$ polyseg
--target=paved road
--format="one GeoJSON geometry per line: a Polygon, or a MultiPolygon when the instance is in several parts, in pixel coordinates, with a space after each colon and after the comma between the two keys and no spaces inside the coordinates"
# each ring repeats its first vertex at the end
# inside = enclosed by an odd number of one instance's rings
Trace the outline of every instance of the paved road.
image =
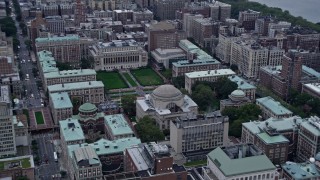
{"type": "Polygon", "coordinates": [[[52,179],[52,175],[60,174],[59,173],[60,171],[58,162],[55,161],[54,156],[55,149],[53,143],[53,134],[46,133],[48,134],[41,134],[34,136],[34,140],[36,140],[38,145],[39,149],[38,151],[41,164],[37,169],[36,172],[38,178],[39,176],[39,179],[46,180],[52,179]]]}
{"type": "Polygon", "coordinates": [[[25,100],[25,106],[29,107],[41,107],[41,96],[38,87],[36,83],[36,80],[33,74],[32,69],[37,66],[35,65],[37,64],[33,64],[31,60],[30,53],[27,48],[24,42],[29,38],[23,36],[19,34],[21,33],[21,29],[19,26],[19,22],[15,21],[18,32],[18,38],[20,42],[20,48],[18,54],[18,56],[20,60],[18,63],[20,63],[20,71],[22,72],[23,76],[22,78],[21,76],[22,82],[25,86],[27,91],[26,92],[25,100]],[[26,80],[26,74],[30,75],[29,76],[29,80],[26,80]]]}

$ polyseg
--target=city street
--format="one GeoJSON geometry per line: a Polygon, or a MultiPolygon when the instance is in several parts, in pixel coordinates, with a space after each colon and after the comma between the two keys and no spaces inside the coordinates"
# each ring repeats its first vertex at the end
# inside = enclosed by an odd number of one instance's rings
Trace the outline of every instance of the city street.
{"type": "Polygon", "coordinates": [[[38,155],[40,159],[40,164],[36,169],[37,178],[44,180],[52,179],[52,176],[60,173],[59,166],[58,162],[55,161],[54,154],[55,150],[53,142],[53,134],[41,134],[33,136],[33,139],[36,140],[39,148],[38,152],[39,154],[38,155]]]}
{"type": "Polygon", "coordinates": [[[37,68],[35,63],[34,65],[30,58],[29,52],[24,42],[28,39],[27,37],[23,37],[20,33],[21,32],[21,28],[19,26],[19,22],[15,21],[18,32],[18,38],[20,42],[20,47],[18,55],[19,59],[20,67],[20,71],[22,72],[23,76],[22,78],[21,76],[22,84],[25,85],[27,91],[26,92],[25,100],[25,107],[41,107],[41,95],[37,86],[36,81],[36,80],[32,71],[33,67],[37,68]],[[26,75],[28,74],[29,76],[29,80],[26,80],[26,75]]]}

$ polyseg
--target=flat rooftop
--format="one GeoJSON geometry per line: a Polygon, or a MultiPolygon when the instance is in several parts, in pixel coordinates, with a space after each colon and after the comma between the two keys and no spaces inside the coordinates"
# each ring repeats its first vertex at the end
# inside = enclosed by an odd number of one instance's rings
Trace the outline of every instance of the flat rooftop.
{"type": "Polygon", "coordinates": [[[1,92],[0,97],[0,102],[12,103],[11,102],[10,95],[9,86],[7,85],[1,85],[0,88],[0,94],[1,92]]]}
{"type": "Polygon", "coordinates": [[[268,96],[267,97],[263,97],[263,98],[256,99],[257,102],[274,113],[274,114],[279,115],[284,115],[293,114],[293,113],[282,105],[281,104],[280,102],[274,100],[272,97],[268,96]]]}
{"type": "Polygon", "coordinates": [[[235,75],[227,77],[233,82],[237,83],[239,89],[244,90],[251,89],[255,89],[257,88],[253,85],[247,82],[247,81],[240,77],[235,75]]]}
{"type": "Polygon", "coordinates": [[[0,159],[0,171],[4,170],[17,169],[21,168],[24,169],[33,168],[35,167],[33,157],[32,155],[29,155],[25,156],[21,156],[10,158],[8,158],[0,159]]]}
{"type": "Polygon", "coordinates": [[[51,92],[68,91],[80,89],[98,88],[102,88],[104,87],[104,83],[103,85],[102,81],[90,81],[88,82],[79,82],[71,83],[57,84],[48,86],[48,91],[51,92]]]}
{"type": "Polygon", "coordinates": [[[204,60],[200,59],[196,59],[191,61],[187,60],[184,60],[176,62],[174,62],[173,61],[172,66],[179,67],[197,66],[203,65],[220,64],[221,64],[220,62],[214,59],[208,59],[204,60]]]}
{"type": "Polygon", "coordinates": [[[60,92],[58,93],[50,93],[49,95],[52,102],[53,106],[54,109],[58,109],[73,108],[73,106],[69,96],[67,92],[60,92]]]}
{"type": "Polygon", "coordinates": [[[111,133],[115,136],[131,134],[135,134],[134,133],[130,126],[123,115],[124,114],[115,114],[113,115],[108,115],[104,117],[104,121],[106,125],[110,128],[112,132],[111,133]]]}
{"type": "Polygon", "coordinates": [[[316,165],[312,163],[301,163],[289,162],[284,163],[282,166],[283,171],[284,171],[294,179],[318,179],[320,176],[320,174],[316,165]]]}
{"type": "Polygon", "coordinates": [[[228,76],[235,75],[236,73],[230,69],[219,69],[215,70],[201,71],[192,72],[188,73],[185,73],[185,76],[192,79],[193,78],[211,77],[218,76],[216,77],[223,76],[228,76]]]}
{"type": "Polygon", "coordinates": [[[289,143],[289,140],[287,138],[280,134],[281,135],[278,135],[270,136],[268,133],[264,132],[262,133],[257,134],[257,137],[261,139],[265,144],[274,144],[285,143],[289,143]]]}
{"type": "Polygon", "coordinates": [[[96,71],[93,69],[76,69],[72,70],[58,71],[54,72],[46,73],[45,72],[44,77],[48,79],[49,78],[57,78],[70,77],[81,76],[96,75],[96,71]]]}
{"type": "Polygon", "coordinates": [[[47,42],[54,41],[63,41],[78,40],[80,39],[78,35],[69,35],[65,36],[56,36],[41,38],[36,38],[35,41],[37,43],[47,42]]]}
{"type": "Polygon", "coordinates": [[[69,118],[65,120],[60,120],[59,122],[61,135],[63,136],[66,142],[73,141],[81,140],[85,140],[85,137],[80,124],[78,120],[76,119],[69,118]]]}
{"type": "Polygon", "coordinates": [[[309,84],[304,84],[303,87],[306,88],[310,89],[311,90],[318,95],[320,95],[320,83],[307,83],[309,84]]]}

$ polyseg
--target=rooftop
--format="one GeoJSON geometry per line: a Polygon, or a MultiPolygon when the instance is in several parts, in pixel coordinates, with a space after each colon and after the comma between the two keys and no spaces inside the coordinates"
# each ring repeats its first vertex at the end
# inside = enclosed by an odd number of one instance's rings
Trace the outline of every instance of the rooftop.
{"type": "Polygon", "coordinates": [[[71,101],[67,92],[61,92],[57,93],[50,93],[50,98],[52,102],[54,110],[55,109],[60,109],[69,108],[73,108],[72,102],[71,101]]]}
{"type": "Polygon", "coordinates": [[[175,27],[172,23],[165,21],[161,21],[150,25],[149,28],[151,30],[159,31],[159,30],[163,31],[168,30],[174,30],[175,28],[175,27]]]}
{"type": "Polygon", "coordinates": [[[320,174],[318,170],[316,165],[312,163],[302,163],[286,162],[286,163],[282,165],[282,167],[283,171],[284,171],[294,179],[316,179],[320,177],[320,174]]]}
{"type": "Polygon", "coordinates": [[[278,135],[270,136],[268,133],[264,132],[262,133],[257,134],[258,139],[259,138],[267,144],[274,144],[283,143],[287,143],[290,141],[282,135],[278,135]]]}
{"type": "Polygon", "coordinates": [[[68,146],[69,154],[76,148],[79,147],[85,146],[89,146],[93,147],[96,152],[98,156],[103,155],[110,155],[117,154],[121,153],[121,155],[126,148],[127,148],[141,143],[140,139],[139,139],[135,137],[130,137],[132,138],[127,138],[119,139],[112,141],[105,139],[102,138],[94,143],[89,144],[85,143],[81,144],[71,145],[68,146]]]}
{"type": "Polygon", "coordinates": [[[262,154],[257,148],[252,145],[248,145],[247,150],[256,152],[256,155],[252,154],[248,158],[246,153],[243,153],[241,158],[237,157],[233,157],[229,155],[235,155],[240,154],[239,149],[241,145],[237,145],[239,146],[225,147],[218,147],[214,150],[209,153],[208,156],[208,160],[212,161],[226,177],[227,177],[258,172],[273,170],[277,169],[276,168],[266,155],[262,154]],[[234,153],[229,151],[233,149],[235,149],[234,153]]]}
{"type": "Polygon", "coordinates": [[[95,88],[102,88],[104,87],[104,83],[103,85],[102,81],[91,81],[87,82],[79,82],[71,83],[57,84],[48,86],[48,90],[51,94],[51,92],[68,91],[80,89],[95,88]]]}
{"type": "Polygon", "coordinates": [[[312,117],[308,118],[308,121],[305,121],[301,123],[301,126],[308,130],[309,131],[314,135],[316,136],[320,136],[320,118],[316,116],[310,116],[312,117]]]}
{"type": "Polygon", "coordinates": [[[111,133],[115,136],[121,135],[134,134],[134,133],[123,115],[124,114],[115,114],[113,115],[108,115],[104,117],[105,124],[110,128],[112,132],[111,133]]]}
{"type": "Polygon", "coordinates": [[[314,76],[318,78],[320,78],[320,73],[313,69],[313,68],[308,67],[304,65],[302,67],[303,72],[309,75],[314,76]]]}
{"type": "Polygon", "coordinates": [[[172,65],[176,67],[181,67],[194,66],[203,65],[216,64],[220,64],[220,62],[214,59],[196,59],[191,61],[185,60],[179,61],[177,62],[173,62],[172,65]]]}
{"type": "Polygon", "coordinates": [[[92,69],[76,69],[72,70],[58,71],[46,73],[44,74],[44,78],[57,78],[66,77],[81,76],[96,75],[96,71],[92,69]]]}
{"type": "Polygon", "coordinates": [[[234,75],[235,76],[229,76],[228,78],[232,81],[238,84],[238,89],[244,90],[251,89],[255,89],[257,88],[253,85],[252,85],[246,81],[242,78],[238,76],[234,75]]]}
{"type": "Polygon", "coordinates": [[[9,86],[7,85],[1,85],[0,88],[0,102],[12,103],[11,102],[10,95],[9,86]]]}
{"type": "Polygon", "coordinates": [[[199,47],[198,47],[194,44],[188,40],[184,39],[185,40],[180,40],[179,45],[181,48],[188,52],[195,49],[199,49],[199,47]]]}
{"type": "Polygon", "coordinates": [[[73,157],[79,167],[89,167],[102,165],[101,164],[100,160],[94,149],[90,146],[87,146],[79,147],[79,145],[77,149],[76,147],[73,151],[73,157]]]}
{"type": "Polygon", "coordinates": [[[320,95],[320,83],[307,83],[309,84],[305,84],[303,85],[304,89],[305,87],[311,90],[315,93],[319,95],[320,95]]]}
{"type": "Polygon", "coordinates": [[[35,167],[32,155],[27,155],[25,156],[21,156],[10,158],[8,158],[0,159],[0,171],[3,170],[13,169],[17,168],[21,168],[25,169],[29,168],[33,168],[35,167]]]}
{"type": "Polygon", "coordinates": [[[68,119],[59,121],[61,134],[64,138],[66,142],[80,140],[85,140],[85,137],[79,122],[77,119],[73,119],[69,118],[68,119]]]}
{"type": "Polygon", "coordinates": [[[68,35],[66,36],[56,36],[41,38],[36,38],[35,41],[36,43],[41,42],[39,43],[43,42],[56,41],[67,41],[74,40],[78,40],[80,39],[78,35],[68,35]]]}
{"type": "Polygon", "coordinates": [[[265,97],[257,99],[255,100],[258,102],[263,106],[273,112],[274,114],[279,115],[283,115],[292,114],[292,112],[283,106],[282,106],[280,102],[274,100],[272,97],[268,96],[266,97],[265,97]]]}
{"type": "Polygon", "coordinates": [[[187,73],[185,73],[185,76],[189,78],[198,78],[205,77],[222,76],[228,76],[235,75],[236,73],[230,69],[219,69],[217,70],[200,71],[199,71],[187,73]]]}

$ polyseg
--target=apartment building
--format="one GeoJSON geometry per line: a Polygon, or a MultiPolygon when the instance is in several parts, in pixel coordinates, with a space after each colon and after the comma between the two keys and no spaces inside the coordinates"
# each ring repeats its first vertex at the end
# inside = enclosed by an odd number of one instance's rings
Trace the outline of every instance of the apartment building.
{"type": "Polygon", "coordinates": [[[240,11],[239,12],[239,19],[238,17],[239,23],[241,23],[245,30],[250,31],[250,30],[254,30],[255,28],[255,24],[256,18],[257,20],[260,15],[260,12],[249,9],[250,10],[240,11]]]}
{"type": "Polygon", "coordinates": [[[227,34],[222,34],[220,33],[218,38],[219,42],[216,48],[216,54],[217,58],[218,58],[224,63],[228,63],[233,64],[235,63],[231,62],[231,46],[232,42],[241,40],[240,39],[240,37],[236,36],[231,36],[227,34]]]}
{"type": "Polygon", "coordinates": [[[48,92],[51,93],[67,92],[68,94],[71,98],[75,97],[79,98],[82,102],[89,102],[94,104],[98,104],[104,102],[104,84],[100,81],[88,81],[90,82],[85,82],[65,83],[52,85],[48,86],[48,92]]]}
{"type": "Polygon", "coordinates": [[[155,12],[154,10],[155,16],[161,20],[174,20],[176,17],[176,11],[177,9],[181,9],[184,5],[185,4],[185,0],[154,0],[154,4],[155,12]]]}
{"type": "Polygon", "coordinates": [[[10,156],[16,154],[16,150],[15,135],[13,118],[12,117],[13,113],[11,107],[10,91],[9,86],[5,85],[1,85],[3,86],[0,86],[0,132],[0,141],[2,142],[0,145],[0,157],[10,156]]]}
{"type": "Polygon", "coordinates": [[[175,25],[171,22],[167,21],[161,21],[156,23],[148,25],[147,24],[146,31],[148,35],[148,52],[152,51],[158,48],[167,49],[178,47],[178,43],[183,39],[186,39],[186,35],[185,32],[176,29],[175,25]]]}
{"type": "Polygon", "coordinates": [[[230,69],[217,69],[217,70],[199,71],[187,73],[185,73],[185,88],[191,95],[192,91],[192,86],[198,81],[205,81],[214,82],[219,78],[224,77],[228,77],[236,74],[230,69]]]}
{"type": "Polygon", "coordinates": [[[80,0],[76,0],[74,7],[74,24],[75,26],[79,26],[81,22],[82,23],[85,22],[86,18],[86,5],[80,0]]]}
{"type": "Polygon", "coordinates": [[[257,99],[256,98],[256,103],[260,108],[262,111],[262,117],[266,119],[272,117],[281,119],[280,118],[292,117],[293,113],[282,105],[281,104],[280,102],[274,100],[272,97],[269,96],[261,98],[257,99]]]}
{"type": "Polygon", "coordinates": [[[268,28],[268,37],[272,38],[276,37],[277,33],[281,33],[285,31],[286,30],[287,30],[291,27],[291,23],[284,21],[280,21],[276,23],[270,23],[268,28]]]}
{"type": "Polygon", "coordinates": [[[0,56],[0,72],[1,72],[0,74],[3,75],[10,74],[14,73],[14,66],[15,68],[14,62],[12,58],[7,56],[0,56]]]}
{"type": "Polygon", "coordinates": [[[153,20],[154,14],[153,16],[153,12],[147,9],[139,11],[134,11],[132,17],[133,23],[138,24],[139,24],[144,21],[144,22],[148,22],[152,20],[153,20]]]}
{"type": "Polygon", "coordinates": [[[298,55],[299,56],[300,56],[302,60],[302,64],[306,66],[314,69],[319,72],[320,72],[320,64],[318,62],[320,58],[320,52],[318,51],[310,51],[299,49],[295,50],[291,50],[291,51],[295,51],[298,55]]]}
{"type": "Polygon", "coordinates": [[[320,118],[316,116],[312,116],[300,124],[300,128],[299,132],[297,150],[297,158],[298,162],[302,162],[306,161],[311,157],[316,157],[316,154],[320,151],[319,146],[320,148],[320,142],[318,141],[320,134],[320,118]]]}
{"type": "Polygon", "coordinates": [[[192,37],[194,32],[193,28],[195,27],[194,25],[195,19],[200,19],[204,18],[204,16],[200,14],[184,13],[183,16],[183,29],[186,33],[187,38],[188,37],[192,37]]]}
{"type": "Polygon", "coordinates": [[[57,71],[45,73],[43,74],[44,80],[44,89],[47,90],[47,87],[51,85],[66,83],[76,82],[80,82],[95,81],[96,79],[96,71],[92,69],[75,69],[73,70],[57,71]]]}
{"type": "Polygon", "coordinates": [[[95,70],[101,70],[112,71],[115,69],[124,69],[137,68],[146,66],[148,62],[148,58],[147,53],[136,41],[132,40],[128,40],[124,41],[120,40],[113,40],[115,41],[104,43],[100,42],[92,46],[90,50],[91,55],[94,59],[95,70]]]}
{"type": "Polygon", "coordinates": [[[52,116],[55,124],[58,124],[60,120],[64,120],[71,117],[73,113],[73,105],[71,101],[67,92],[60,92],[58,93],[50,93],[49,96],[49,102],[51,109],[52,116]]]}
{"type": "Polygon", "coordinates": [[[35,49],[35,39],[41,36],[41,32],[40,30],[48,24],[42,16],[42,12],[40,11],[36,11],[36,15],[35,19],[31,20],[30,23],[27,24],[28,30],[28,36],[32,43],[32,49],[35,49]]]}
{"type": "Polygon", "coordinates": [[[279,165],[283,163],[288,160],[294,160],[296,154],[297,148],[299,129],[299,125],[306,120],[298,116],[295,116],[287,118],[270,118],[264,121],[254,121],[242,123],[241,143],[253,143],[257,145],[269,158],[273,163],[279,165]],[[289,143],[287,148],[287,142],[289,143]]]}
{"type": "Polygon", "coordinates": [[[42,11],[44,17],[51,16],[55,16],[59,15],[59,6],[56,4],[41,4],[41,7],[40,7],[42,11]]]}
{"type": "Polygon", "coordinates": [[[125,172],[113,175],[105,176],[105,179],[108,179],[114,176],[123,176],[130,172],[134,172],[136,175],[132,176],[136,179],[144,179],[153,180],[162,179],[173,180],[178,179],[183,180],[187,180],[187,172],[185,168],[173,163],[173,157],[170,156],[169,149],[166,145],[157,144],[154,142],[150,143],[145,143],[130,147],[127,148],[124,153],[125,154],[124,159],[124,168],[125,172]]]}
{"type": "Polygon", "coordinates": [[[127,120],[123,114],[115,114],[111,115],[108,115],[104,117],[105,127],[105,133],[107,138],[111,140],[115,140],[125,138],[135,137],[135,135],[129,124],[127,120]]]}
{"type": "Polygon", "coordinates": [[[225,20],[230,18],[231,16],[231,5],[229,4],[223,3],[219,1],[214,1],[214,3],[210,3],[209,5],[210,9],[210,16],[213,20],[218,21],[225,21],[225,20]]]}
{"type": "Polygon", "coordinates": [[[226,180],[241,179],[260,179],[271,180],[278,179],[279,174],[278,173],[275,166],[273,164],[263,152],[253,144],[241,144],[237,145],[222,147],[218,147],[214,150],[209,153],[208,156],[207,167],[203,167],[203,173],[204,179],[209,180],[222,179],[226,180]]]}
{"type": "Polygon", "coordinates": [[[120,21],[123,25],[128,24],[132,24],[133,18],[133,11],[131,10],[127,10],[115,9],[117,10],[113,10],[113,20],[118,21],[120,21]]]}
{"type": "Polygon", "coordinates": [[[176,153],[188,153],[196,151],[204,150],[211,150],[217,147],[222,146],[227,146],[228,140],[229,120],[227,116],[223,116],[218,112],[213,112],[200,116],[196,116],[178,117],[177,119],[170,122],[170,144],[176,153]]]}
{"type": "Polygon", "coordinates": [[[61,16],[49,16],[45,18],[45,20],[47,23],[47,27],[50,32],[51,33],[56,34],[65,33],[65,23],[64,18],[63,20],[61,16]]]}
{"type": "Polygon", "coordinates": [[[200,47],[205,48],[211,48],[212,46],[213,39],[218,33],[218,24],[210,18],[194,18],[193,21],[193,26],[192,31],[193,29],[192,36],[192,37],[197,44],[199,44],[200,47]]]}
{"type": "Polygon", "coordinates": [[[233,64],[237,65],[240,72],[244,74],[247,78],[257,78],[258,76],[260,67],[266,66],[269,65],[280,65],[282,62],[283,56],[285,51],[276,47],[271,47],[269,48],[263,47],[259,44],[253,41],[235,41],[237,42],[232,42],[231,47],[231,57],[230,61],[232,65],[233,64]]]}
{"type": "Polygon", "coordinates": [[[37,38],[35,41],[36,50],[37,52],[45,50],[51,52],[55,60],[64,63],[69,63],[75,67],[79,67],[80,65],[80,59],[88,57],[89,47],[89,45],[93,45],[95,41],[91,39],[81,38],[77,35],[57,36],[53,36],[49,35],[48,37],[42,38],[37,38]]]}

